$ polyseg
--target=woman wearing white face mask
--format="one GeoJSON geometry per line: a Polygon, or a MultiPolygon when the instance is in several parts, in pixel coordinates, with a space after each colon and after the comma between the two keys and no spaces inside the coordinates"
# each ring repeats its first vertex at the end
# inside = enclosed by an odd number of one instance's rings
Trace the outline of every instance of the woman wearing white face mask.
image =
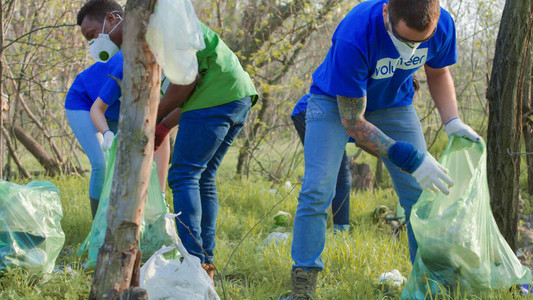
{"type": "MultiPolygon", "coordinates": [[[[110,75],[122,78],[123,60],[122,54],[118,46],[122,41],[122,32],[121,27],[123,23],[123,12],[121,6],[113,2],[102,1],[104,10],[96,14],[94,18],[86,18],[87,24],[91,25],[89,30],[83,32],[89,40],[90,54],[98,62],[88,68],[77,76],[69,91],[65,102],[66,114],[72,130],[89,159],[91,166],[91,177],[89,187],[89,196],[91,203],[91,211],[94,218],[97,209],[105,175],[105,165],[103,148],[110,147],[117,131],[120,106],[120,94],[109,94],[109,88],[105,87],[105,83],[110,75]],[[107,94],[105,103],[98,97],[102,94],[107,94]],[[95,111],[95,103],[98,103],[101,110],[95,111]],[[95,123],[93,116],[95,112],[99,115],[95,123]],[[106,9],[110,9],[112,13],[105,13],[106,9]],[[102,131],[102,126],[106,127],[102,131]]],[[[169,139],[165,139],[154,156],[161,185],[161,192],[165,191],[170,151],[169,139]]]]}

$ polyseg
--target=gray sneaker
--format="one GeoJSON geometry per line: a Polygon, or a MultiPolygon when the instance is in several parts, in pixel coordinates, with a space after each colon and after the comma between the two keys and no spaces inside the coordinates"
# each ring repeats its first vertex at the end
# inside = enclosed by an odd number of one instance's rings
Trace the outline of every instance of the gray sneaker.
{"type": "Polygon", "coordinates": [[[306,300],[315,299],[315,294],[318,274],[318,270],[307,271],[301,268],[297,268],[291,272],[291,277],[292,291],[290,299],[295,300],[306,300]]]}

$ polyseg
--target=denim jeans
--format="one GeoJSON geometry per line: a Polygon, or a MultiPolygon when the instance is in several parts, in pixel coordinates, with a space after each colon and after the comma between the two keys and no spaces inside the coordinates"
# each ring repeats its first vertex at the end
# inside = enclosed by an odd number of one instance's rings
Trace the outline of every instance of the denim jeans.
{"type": "MultiPolygon", "coordinates": [[[[351,176],[347,154],[344,151],[340,168],[338,172],[334,198],[333,196],[331,207],[332,210],[334,227],[341,231],[349,226],[349,212],[350,202],[351,180],[351,176]]],[[[306,128],[306,112],[305,110],[300,113],[291,117],[302,144],[304,144],[306,128]]]]}
{"type": "MultiPolygon", "coordinates": [[[[75,136],[88,158],[91,165],[91,175],[89,185],[89,198],[99,201],[104,182],[106,169],[103,149],[102,148],[103,136],[96,128],[93,123],[90,116],[90,112],[85,110],[72,110],[66,109],[66,114],[68,122],[75,136]]],[[[118,121],[107,119],[108,125],[113,132],[117,133],[118,121]]]]}
{"type": "Polygon", "coordinates": [[[189,253],[199,257],[202,263],[209,263],[213,261],[213,253],[215,246],[216,219],[219,205],[215,180],[217,169],[232,143],[241,130],[245,122],[251,106],[251,97],[245,98],[222,105],[210,108],[188,111],[181,115],[168,180],[174,196],[174,212],[183,212],[179,218],[184,224],[177,222],[178,233],[185,247],[189,253]]]}
{"type": "MultiPolygon", "coordinates": [[[[326,227],[327,209],[331,203],[335,189],[337,176],[346,144],[349,138],[341,122],[336,99],[328,96],[312,95],[308,100],[305,143],[304,147],[305,171],[295,218],[291,254],[294,261],[293,268],[315,269],[322,270],[324,266],[320,256],[324,248],[326,227]]],[[[422,151],[426,151],[425,141],[419,120],[413,106],[404,106],[365,113],[365,118],[394,140],[411,142],[416,148],[422,151]]],[[[413,177],[403,172],[384,157],[383,161],[390,174],[401,204],[405,210],[407,221],[410,214],[412,205],[418,200],[422,190],[413,177]]],[[[411,260],[413,261],[417,246],[411,227],[408,221],[408,236],[411,260]]]]}

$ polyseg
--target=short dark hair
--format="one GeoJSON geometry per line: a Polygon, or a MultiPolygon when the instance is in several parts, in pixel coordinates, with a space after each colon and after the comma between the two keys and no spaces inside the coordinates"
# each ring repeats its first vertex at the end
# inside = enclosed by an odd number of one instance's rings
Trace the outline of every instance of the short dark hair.
{"type": "Polygon", "coordinates": [[[403,20],[408,27],[417,30],[421,32],[427,30],[430,25],[434,22],[435,18],[438,20],[440,13],[440,9],[439,0],[389,0],[388,5],[388,12],[391,23],[398,24],[400,20],[403,20]]]}
{"type": "Polygon", "coordinates": [[[104,19],[109,12],[118,12],[123,16],[123,10],[120,4],[113,0],[90,0],[84,4],[79,11],[77,15],[77,25],[81,25],[85,17],[95,20],[99,20],[103,22],[104,19]]]}

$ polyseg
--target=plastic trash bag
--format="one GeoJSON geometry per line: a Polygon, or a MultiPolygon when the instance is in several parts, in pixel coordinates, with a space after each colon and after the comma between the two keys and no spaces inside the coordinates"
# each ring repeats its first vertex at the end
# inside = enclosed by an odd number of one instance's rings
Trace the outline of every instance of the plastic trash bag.
{"type": "Polygon", "coordinates": [[[24,186],[0,180],[0,272],[4,272],[17,267],[21,267],[34,274],[52,273],[56,260],[65,242],[65,236],[60,223],[62,216],[62,208],[59,193],[56,187],[51,182],[37,181],[31,182],[24,186]]]}
{"type": "MultiPolygon", "coordinates": [[[[142,253],[142,260],[145,261],[162,246],[172,244],[172,238],[167,233],[165,229],[165,214],[170,212],[162,196],[156,170],[155,163],[153,163],[142,220],[140,225],[139,242],[139,247],[142,253]]],[[[112,185],[114,171],[117,139],[115,138],[110,149],[105,151],[106,169],[106,175],[98,209],[92,224],[91,231],[78,251],[78,255],[82,255],[88,249],[88,256],[87,267],[95,267],[99,249],[104,244],[107,227],[106,217],[112,185]]]]}
{"type": "Polygon", "coordinates": [[[141,267],[140,280],[140,287],[146,290],[149,299],[177,299],[197,300],[220,299],[215,290],[207,273],[201,266],[199,258],[188,253],[178,236],[176,232],[176,228],[173,219],[180,214],[173,215],[169,214],[167,218],[166,228],[168,233],[172,236],[173,241],[173,245],[169,247],[163,247],[159,250],[141,267]],[[164,254],[172,251],[176,248],[183,257],[182,263],[179,259],[169,259],[165,258],[164,254]]]}
{"type": "Polygon", "coordinates": [[[162,68],[166,76],[172,83],[184,85],[192,83],[195,79],[198,72],[198,64],[196,56],[197,51],[205,48],[204,37],[198,20],[190,0],[159,0],[154,12],[150,18],[149,24],[147,29],[146,38],[148,44],[162,68]]]}
{"type": "Polygon", "coordinates": [[[463,138],[453,136],[441,159],[441,164],[449,170],[449,175],[456,185],[451,188],[449,196],[439,193],[423,192],[417,203],[413,206],[410,219],[418,245],[418,250],[410,277],[402,293],[402,299],[424,299],[425,295],[436,295],[448,290],[452,293],[458,290],[465,291],[486,291],[490,289],[511,287],[516,284],[531,283],[531,271],[522,265],[499,231],[491,211],[486,168],[486,148],[484,143],[475,143],[463,138]]]}

